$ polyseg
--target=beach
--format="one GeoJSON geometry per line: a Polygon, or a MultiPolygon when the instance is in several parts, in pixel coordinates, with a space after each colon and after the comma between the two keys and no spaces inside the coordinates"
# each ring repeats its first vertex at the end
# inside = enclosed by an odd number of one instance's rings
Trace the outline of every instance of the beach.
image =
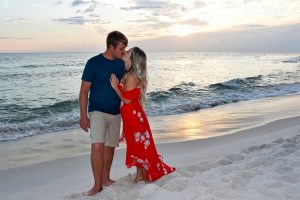
{"type": "Polygon", "coordinates": [[[296,199],[300,198],[300,169],[300,112],[298,100],[300,95],[289,96],[242,102],[216,107],[214,111],[209,111],[217,116],[227,115],[228,119],[224,117],[213,120],[219,129],[209,125],[209,120],[205,122],[209,128],[205,130],[209,133],[198,138],[194,137],[195,133],[203,131],[201,120],[205,112],[199,111],[191,113],[150,118],[150,124],[155,131],[167,131],[171,128],[166,125],[174,123],[172,131],[182,133],[182,138],[174,137],[171,141],[156,136],[157,148],[166,163],[177,168],[176,172],[166,176],[153,183],[147,184],[143,183],[132,184],[135,170],[125,168],[125,147],[123,143],[116,151],[111,173],[111,177],[118,182],[112,186],[106,188],[100,193],[93,197],[87,197],[80,195],[92,186],[93,181],[89,159],[89,137],[81,131],[76,129],[40,135],[15,141],[0,144],[1,156],[0,185],[0,193],[1,199],[11,200],[24,199],[142,199],[296,199]],[[232,129],[233,121],[225,122],[235,114],[228,115],[228,109],[233,105],[241,115],[249,109],[243,120],[239,119],[234,120],[240,123],[246,119],[254,123],[247,123],[243,129],[232,129]],[[265,111],[256,116],[249,115],[251,108],[255,114],[264,109],[270,111],[271,115],[265,111]],[[178,121],[185,122],[185,128],[175,126],[178,121]],[[193,133],[191,138],[184,136],[185,132],[193,133]],[[190,125],[185,121],[193,121],[190,125]],[[222,120],[223,128],[219,127],[222,120]],[[194,126],[198,122],[201,126],[194,126]],[[227,134],[221,134],[224,130],[227,134]]]}
{"type": "Polygon", "coordinates": [[[178,1],[172,0],[144,1],[74,0],[66,1],[56,0],[40,1],[0,0],[0,200],[300,200],[300,0],[273,1],[233,0],[214,1],[202,0],[178,1]],[[93,143],[103,142],[110,146],[118,146],[113,150],[93,143]],[[146,183],[146,179],[156,181],[146,183]]]}

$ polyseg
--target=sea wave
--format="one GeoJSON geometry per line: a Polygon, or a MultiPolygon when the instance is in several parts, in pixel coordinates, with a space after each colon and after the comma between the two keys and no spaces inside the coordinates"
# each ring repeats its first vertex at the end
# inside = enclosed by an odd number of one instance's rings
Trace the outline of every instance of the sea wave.
{"type": "MultiPolygon", "coordinates": [[[[63,118],[62,118],[56,121],[53,119],[44,119],[39,121],[37,120],[33,122],[32,121],[25,123],[0,125],[0,142],[7,141],[15,140],[26,137],[32,136],[49,132],[65,130],[72,128],[78,128],[79,126],[79,118],[77,117],[73,119],[63,118]]],[[[42,116],[39,117],[42,118],[42,116]]]]}
{"type": "Polygon", "coordinates": [[[193,83],[182,83],[171,88],[165,91],[158,91],[149,93],[147,96],[146,108],[152,108],[147,110],[149,115],[153,116],[162,115],[178,114],[181,113],[195,111],[201,109],[208,108],[230,103],[255,99],[278,96],[300,92],[300,82],[286,83],[279,83],[269,84],[269,81],[265,81],[265,79],[269,80],[270,76],[264,76],[260,75],[258,76],[234,79],[224,82],[217,83],[202,87],[193,83]]]}
{"type": "Polygon", "coordinates": [[[20,68],[35,68],[42,67],[45,65],[24,65],[20,66],[20,68]]]}
{"type": "Polygon", "coordinates": [[[212,84],[208,86],[209,88],[217,90],[232,89],[241,89],[245,87],[248,87],[257,86],[257,83],[262,80],[263,76],[262,75],[258,75],[258,76],[243,78],[244,79],[237,78],[239,79],[234,79],[221,83],[212,84]]]}
{"type": "MultiPolygon", "coordinates": [[[[204,86],[191,82],[183,82],[166,90],[154,91],[147,94],[146,109],[147,116],[153,116],[177,114],[195,111],[202,109],[215,107],[221,105],[254,99],[258,99],[296,93],[300,92],[300,83],[297,75],[293,75],[291,80],[289,72],[284,75],[289,77],[289,82],[284,82],[283,79],[278,82],[269,81],[274,77],[278,80],[277,76],[282,76],[282,73],[278,74],[261,75],[250,77],[232,79],[227,81],[212,84],[204,86]]],[[[79,127],[79,111],[78,107],[79,103],[78,99],[68,99],[70,100],[60,101],[47,105],[37,107],[29,106],[26,104],[6,104],[0,110],[1,115],[0,122],[0,141],[4,141],[15,140],[20,138],[39,134],[53,131],[64,130],[72,128],[79,127]]]]}
{"type": "Polygon", "coordinates": [[[38,68],[45,67],[43,68],[54,67],[70,67],[74,66],[81,65],[81,63],[69,63],[71,64],[67,63],[56,63],[54,64],[48,64],[38,65],[40,64],[32,65],[22,65],[18,67],[21,68],[38,68]]]}
{"type": "Polygon", "coordinates": [[[284,63],[299,63],[300,61],[300,56],[296,57],[290,58],[286,60],[281,61],[284,63]]]}
{"type": "Polygon", "coordinates": [[[79,103],[77,99],[75,100],[70,100],[58,102],[53,104],[35,108],[27,107],[23,105],[11,104],[5,106],[5,111],[1,110],[4,115],[1,117],[0,124],[0,141],[5,141],[18,139],[24,137],[53,131],[69,129],[73,127],[78,127],[79,118],[78,107],[79,103]]]}

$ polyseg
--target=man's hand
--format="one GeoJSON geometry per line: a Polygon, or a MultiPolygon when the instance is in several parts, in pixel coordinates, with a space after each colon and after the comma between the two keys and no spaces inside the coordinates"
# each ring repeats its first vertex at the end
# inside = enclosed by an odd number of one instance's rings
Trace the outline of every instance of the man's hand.
{"type": "Polygon", "coordinates": [[[90,122],[87,116],[83,117],[80,117],[80,125],[81,129],[82,129],[86,132],[88,132],[88,130],[90,127],[90,122]]]}

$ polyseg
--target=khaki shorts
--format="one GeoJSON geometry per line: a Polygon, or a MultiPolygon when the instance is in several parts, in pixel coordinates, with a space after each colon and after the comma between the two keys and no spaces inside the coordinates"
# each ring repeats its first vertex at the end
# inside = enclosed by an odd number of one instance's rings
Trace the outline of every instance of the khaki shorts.
{"type": "Polygon", "coordinates": [[[119,138],[120,130],[121,118],[120,114],[116,115],[113,115],[97,111],[94,111],[89,113],[90,119],[90,134],[91,142],[94,143],[105,143],[105,146],[118,147],[119,145],[119,138]]]}

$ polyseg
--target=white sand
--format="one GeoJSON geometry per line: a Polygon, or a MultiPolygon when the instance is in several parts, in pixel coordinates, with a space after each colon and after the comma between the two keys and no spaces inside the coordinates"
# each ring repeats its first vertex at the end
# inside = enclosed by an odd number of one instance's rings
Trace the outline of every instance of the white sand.
{"type": "Polygon", "coordinates": [[[92,177],[89,160],[89,154],[50,161],[9,169],[0,170],[0,199],[10,200],[41,199],[126,199],[153,199],[157,200],[176,199],[276,199],[300,199],[300,116],[275,121],[258,127],[219,137],[197,140],[157,145],[159,153],[163,155],[165,162],[178,168],[176,172],[166,176],[154,183],[148,184],[141,183],[136,185],[131,182],[134,170],[127,170],[124,164],[125,149],[117,149],[112,170],[112,177],[118,181],[114,186],[108,187],[94,197],[84,197],[79,194],[92,186],[92,177]]]}

